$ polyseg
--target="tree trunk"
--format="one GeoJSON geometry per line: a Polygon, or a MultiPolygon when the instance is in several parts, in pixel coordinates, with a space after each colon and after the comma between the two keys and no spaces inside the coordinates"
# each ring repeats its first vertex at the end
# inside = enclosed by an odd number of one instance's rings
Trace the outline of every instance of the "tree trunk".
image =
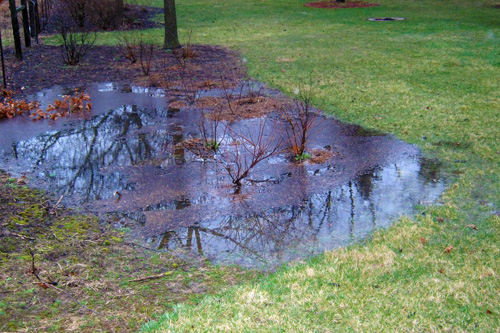
{"type": "Polygon", "coordinates": [[[164,0],[164,5],[165,27],[165,36],[164,45],[166,49],[175,49],[181,47],[178,40],[177,25],[175,7],[175,0],[164,0]]]}
{"type": "Polygon", "coordinates": [[[16,5],[15,0],[9,0],[11,15],[11,20],[12,24],[13,34],[15,49],[16,58],[19,60],[23,60],[21,44],[21,41],[19,31],[19,24],[17,14],[17,9],[16,5]]]}
{"type": "Polygon", "coordinates": [[[119,26],[121,26],[124,20],[124,0],[116,0],[117,6],[117,12],[118,22],[117,22],[119,26]]]}

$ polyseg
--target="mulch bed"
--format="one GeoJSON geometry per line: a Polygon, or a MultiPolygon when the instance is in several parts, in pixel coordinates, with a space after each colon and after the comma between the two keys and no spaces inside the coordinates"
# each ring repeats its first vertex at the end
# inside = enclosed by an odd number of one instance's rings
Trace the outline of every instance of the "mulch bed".
{"type": "Polygon", "coordinates": [[[171,52],[158,48],[154,50],[149,76],[144,74],[139,61],[133,64],[124,56],[120,47],[98,46],[91,49],[80,64],[76,66],[70,66],[64,65],[61,54],[61,48],[57,46],[37,45],[23,52],[24,61],[16,61],[12,49],[6,50],[6,65],[7,89],[13,91],[15,99],[22,99],[39,91],[58,85],[69,87],[79,87],[98,82],[106,82],[123,83],[164,88],[174,85],[179,85],[178,80],[180,76],[185,80],[184,84],[190,83],[193,77],[202,78],[201,85],[210,83],[211,87],[217,86],[220,79],[220,71],[224,68],[224,76],[227,84],[240,78],[241,74],[239,57],[236,53],[221,47],[205,45],[191,46],[191,52],[195,53],[194,57],[185,60],[179,54],[182,50],[171,52]]]}
{"type": "Polygon", "coordinates": [[[368,3],[360,1],[353,1],[339,2],[332,0],[328,1],[323,1],[306,3],[305,6],[310,7],[318,8],[337,9],[358,8],[373,7],[380,6],[379,4],[373,3],[368,3]]]}
{"type": "MultiPolygon", "coordinates": [[[[41,44],[28,48],[23,48],[23,61],[16,61],[12,47],[4,50],[6,72],[7,90],[13,91],[15,99],[22,99],[39,91],[58,85],[66,87],[81,87],[98,82],[108,82],[133,84],[152,87],[169,88],[180,85],[194,89],[211,88],[217,87],[222,79],[226,85],[230,86],[243,76],[244,71],[238,54],[221,47],[204,45],[189,46],[172,52],[164,50],[158,47],[154,49],[150,65],[151,70],[145,75],[140,62],[138,49],[136,49],[137,62],[133,63],[126,57],[127,53],[124,47],[97,46],[90,49],[78,66],[68,66],[64,64],[62,56],[62,47],[45,45],[41,44]]],[[[164,25],[153,21],[156,15],[163,13],[163,9],[145,6],[126,5],[124,24],[120,30],[157,28],[164,25]]],[[[44,34],[51,34],[55,31],[49,24],[45,29],[44,34]]]]}

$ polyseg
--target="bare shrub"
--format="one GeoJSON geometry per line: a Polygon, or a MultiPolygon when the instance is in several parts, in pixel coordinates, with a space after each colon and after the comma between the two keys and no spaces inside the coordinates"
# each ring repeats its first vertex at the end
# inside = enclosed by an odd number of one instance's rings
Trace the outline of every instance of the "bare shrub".
{"type": "Polygon", "coordinates": [[[241,89],[240,96],[238,102],[239,105],[248,104],[253,104],[257,103],[261,101],[262,93],[262,86],[257,86],[253,81],[246,77],[242,81],[240,88],[241,89]]]}
{"type": "Polygon", "coordinates": [[[143,38],[142,34],[139,41],[139,59],[144,76],[148,76],[151,68],[151,64],[154,53],[155,46],[152,44],[146,44],[143,39],[143,38]]]}
{"type": "Polygon", "coordinates": [[[280,110],[280,115],[287,125],[285,131],[287,140],[294,156],[296,160],[300,161],[307,157],[305,152],[307,143],[313,131],[313,128],[318,124],[316,122],[318,114],[312,110],[311,104],[312,98],[312,92],[310,88],[301,87],[298,92],[299,98],[295,104],[295,108],[288,106],[282,107],[280,110]]]}
{"type": "Polygon", "coordinates": [[[128,36],[129,35],[124,35],[120,37],[119,47],[120,45],[120,51],[123,56],[131,62],[131,64],[135,64],[137,61],[137,53],[138,43],[136,38],[128,36]]]}
{"type": "Polygon", "coordinates": [[[186,58],[181,57],[179,51],[177,50],[173,52],[178,63],[176,70],[170,70],[166,65],[162,66],[165,70],[164,75],[167,82],[167,89],[174,94],[182,94],[188,101],[191,105],[192,104],[199,100],[200,80],[196,75],[193,68],[187,63],[186,58]]]}
{"type": "Polygon", "coordinates": [[[59,39],[62,45],[62,55],[64,63],[72,66],[77,65],[93,46],[96,39],[96,34],[84,29],[77,29],[74,24],[63,18],[61,18],[58,23],[58,27],[59,39]]]}
{"type": "Polygon", "coordinates": [[[232,86],[228,81],[226,77],[226,71],[221,71],[219,76],[223,93],[229,110],[232,115],[236,114],[239,108],[240,103],[233,103],[234,99],[240,100],[242,96],[243,91],[240,85],[239,94],[238,96],[238,86],[232,86]]]}
{"type": "Polygon", "coordinates": [[[266,132],[267,123],[267,119],[260,119],[259,126],[246,135],[238,133],[228,126],[228,131],[233,139],[232,143],[228,145],[220,155],[218,161],[222,163],[238,192],[241,187],[243,180],[249,176],[251,170],[264,160],[272,156],[277,154],[281,151],[282,143],[281,137],[277,136],[278,131],[274,127],[266,132]]]}
{"type": "Polygon", "coordinates": [[[59,0],[62,6],[59,10],[63,9],[73,20],[76,25],[80,28],[84,28],[87,24],[87,7],[90,3],[86,0],[59,0]]]}
{"type": "Polygon", "coordinates": [[[184,59],[191,59],[196,57],[197,55],[196,51],[193,49],[191,41],[192,33],[192,29],[190,29],[188,39],[188,41],[181,50],[181,57],[184,59]]]}
{"type": "Polygon", "coordinates": [[[55,8],[54,13],[57,13],[57,16],[69,16],[79,28],[88,27],[92,25],[98,29],[105,30],[118,27],[122,24],[124,15],[124,4],[123,0],[45,0],[42,4],[47,6],[47,10],[52,10],[52,6],[55,8]]]}
{"type": "Polygon", "coordinates": [[[231,114],[234,115],[238,113],[243,105],[248,104],[254,104],[259,102],[262,96],[261,91],[261,87],[257,88],[251,80],[243,74],[245,73],[239,67],[231,71],[226,69],[219,71],[219,77],[224,99],[231,114]],[[230,79],[232,77],[244,77],[238,81],[239,83],[235,85],[230,79]]]}
{"type": "Polygon", "coordinates": [[[217,152],[222,142],[225,138],[228,127],[223,124],[222,119],[222,110],[219,108],[208,112],[202,109],[200,117],[199,126],[200,131],[203,142],[205,147],[213,151],[213,152],[217,152]]]}

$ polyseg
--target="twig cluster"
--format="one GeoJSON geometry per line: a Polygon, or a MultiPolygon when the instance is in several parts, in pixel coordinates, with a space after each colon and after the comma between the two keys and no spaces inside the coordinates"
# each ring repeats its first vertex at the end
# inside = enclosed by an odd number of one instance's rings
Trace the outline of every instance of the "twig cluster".
{"type": "Polygon", "coordinates": [[[295,109],[287,105],[279,110],[281,117],[287,125],[285,132],[291,150],[296,160],[300,161],[306,158],[306,145],[313,131],[317,124],[316,120],[317,120],[318,113],[314,112],[311,107],[312,95],[311,89],[302,88],[298,90],[299,98],[295,104],[295,109]]]}
{"type": "Polygon", "coordinates": [[[282,146],[281,136],[279,136],[279,130],[273,129],[269,131],[266,130],[267,119],[260,119],[259,125],[256,130],[246,135],[236,131],[229,127],[228,129],[233,142],[225,147],[218,160],[224,167],[238,191],[242,185],[242,181],[249,176],[250,171],[254,168],[261,162],[266,159],[281,152],[282,146]]]}

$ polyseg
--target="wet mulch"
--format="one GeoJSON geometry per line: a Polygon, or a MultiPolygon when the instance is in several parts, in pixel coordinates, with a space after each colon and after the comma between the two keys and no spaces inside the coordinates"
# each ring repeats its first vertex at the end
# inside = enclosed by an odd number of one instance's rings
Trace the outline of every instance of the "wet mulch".
{"type": "Polygon", "coordinates": [[[145,75],[140,62],[133,63],[125,57],[122,47],[98,46],[91,49],[80,64],[76,66],[70,66],[64,65],[61,54],[61,47],[44,45],[37,45],[24,51],[24,61],[16,61],[12,49],[6,50],[6,71],[8,90],[13,90],[15,99],[20,99],[56,85],[79,87],[98,82],[108,82],[134,84],[144,86],[171,89],[170,93],[174,95],[180,86],[183,93],[200,89],[225,85],[233,85],[244,73],[240,58],[236,53],[221,47],[205,45],[190,46],[187,53],[186,48],[172,52],[156,47],[153,52],[149,74],[145,75]],[[185,58],[183,54],[189,54],[191,58],[185,58]]]}
{"type": "Polygon", "coordinates": [[[306,3],[305,6],[310,7],[319,8],[336,9],[359,8],[373,7],[380,6],[379,4],[373,3],[369,3],[361,1],[353,1],[339,2],[332,0],[328,1],[322,1],[306,3]]]}

